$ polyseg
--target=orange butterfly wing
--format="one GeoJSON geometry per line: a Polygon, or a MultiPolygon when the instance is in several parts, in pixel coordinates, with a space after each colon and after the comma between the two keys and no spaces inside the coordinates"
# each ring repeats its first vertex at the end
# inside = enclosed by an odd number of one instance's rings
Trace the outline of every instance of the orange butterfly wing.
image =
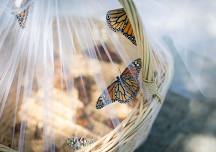
{"type": "Polygon", "coordinates": [[[113,102],[115,102],[115,95],[113,91],[118,83],[116,80],[115,82],[113,82],[110,86],[109,85],[107,89],[103,91],[102,95],[98,98],[96,105],[96,108],[99,109],[100,109],[109,104],[113,102]]]}
{"type": "Polygon", "coordinates": [[[122,75],[131,75],[135,77],[135,79],[137,79],[139,75],[140,71],[142,67],[142,63],[140,58],[139,58],[135,60],[130,64],[128,66],[122,73],[122,75]]]}
{"type": "Polygon", "coordinates": [[[110,85],[102,94],[98,99],[96,106],[97,109],[100,109],[107,105],[116,101],[117,101],[120,103],[126,103],[134,99],[136,96],[140,88],[139,85],[139,81],[138,79],[141,68],[141,59],[136,59],[130,64],[128,66],[118,78],[117,76],[117,80],[110,85]]]}
{"type": "Polygon", "coordinates": [[[112,30],[116,32],[117,31],[122,31],[124,27],[127,22],[127,16],[123,8],[119,9],[113,10],[111,10],[107,12],[107,14],[106,19],[109,26],[112,30]]]}
{"type": "Polygon", "coordinates": [[[106,18],[108,26],[114,31],[116,32],[120,32],[126,37],[135,45],[136,45],[136,42],[134,33],[130,22],[128,17],[127,16],[127,15],[123,8],[121,8],[119,9],[111,10],[107,12],[107,14],[106,18]]]}
{"type": "Polygon", "coordinates": [[[120,78],[122,82],[123,88],[125,88],[125,93],[127,97],[129,93],[129,98],[125,100],[118,100],[118,102],[123,103],[128,102],[136,97],[137,94],[140,88],[139,82],[138,78],[139,80],[139,74],[141,70],[142,65],[141,64],[141,59],[139,58],[135,60],[134,60],[123,72],[120,77],[120,78]]]}

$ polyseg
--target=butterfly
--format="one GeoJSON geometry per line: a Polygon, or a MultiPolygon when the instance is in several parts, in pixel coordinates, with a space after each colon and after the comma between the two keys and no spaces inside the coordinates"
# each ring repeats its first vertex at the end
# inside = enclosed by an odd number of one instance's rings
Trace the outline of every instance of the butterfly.
{"type": "Polygon", "coordinates": [[[139,83],[139,74],[142,66],[141,64],[141,60],[142,59],[138,58],[128,65],[128,67],[124,70],[120,76],[117,76],[117,80],[112,83],[107,89],[103,91],[102,95],[98,98],[96,105],[96,109],[100,109],[109,104],[114,102],[125,103],[129,102],[134,99],[135,99],[140,88],[139,83]]]}
{"type": "Polygon", "coordinates": [[[26,23],[27,17],[28,17],[29,7],[27,8],[18,14],[17,13],[16,17],[21,28],[24,28],[26,23]]]}
{"type": "Polygon", "coordinates": [[[126,37],[135,45],[136,45],[135,35],[134,35],[132,27],[128,17],[127,16],[127,15],[124,9],[122,8],[119,9],[111,10],[107,12],[106,19],[108,25],[112,30],[116,32],[120,32],[126,37]]]}
{"type": "Polygon", "coordinates": [[[75,151],[81,149],[81,148],[91,144],[95,141],[92,139],[88,139],[80,137],[71,137],[73,138],[68,138],[65,143],[65,145],[69,146],[71,149],[75,151]]]}

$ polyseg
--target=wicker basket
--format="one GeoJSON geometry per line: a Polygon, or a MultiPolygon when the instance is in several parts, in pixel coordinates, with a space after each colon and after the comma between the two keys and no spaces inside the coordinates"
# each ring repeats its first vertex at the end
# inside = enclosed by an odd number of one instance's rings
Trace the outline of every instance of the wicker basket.
{"type": "MultiPolygon", "coordinates": [[[[97,131],[90,131],[78,125],[71,124],[66,116],[58,110],[58,102],[54,102],[60,98],[65,101],[64,105],[70,107],[70,100],[71,96],[66,96],[64,93],[54,90],[55,94],[61,95],[54,97],[53,102],[56,116],[52,117],[63,117],[66,121],[62,122],[71,127],[67,127],[67,128],[56,126],[51,122],[47,122],[51,128],[56,128],[57,131],[62,140],[55,142],[59,145],[63,145],[65,139],[71,136],[71,130],[76,130],[77,134],[82,135],[85,137],[90,137],[95,139],[95,142],[77,151],[90,152],[113,152],[117,151],[124,152],[129,152],[133,151],[147,138],[148,134],[164,100],[171,78],[171,74],[172,66],[165,59],[169,58],[167,54],[152,47],[145,35],[142,23],[139,17],[139,15],[133,2],[133,0],[119,0],[125,9],[130,20],[134,31],[137,43],[137,47],[142,60],[143,67],[142,70],[142,91],[138,96],[136,105],[130,111],[126,118],[121,117],[125,119],[115,128],[113,130],[106,126],[93,120],[88,120],[87,123],[93,121],[98,127],[97,131]],[[147,74],[147,69],[150,69],[147,74]]],[[[30,101],[23,106],[21,106],[22,102],[19,103],[18,108],[19,113],[15,113],[12,105],[16,104],[16,97],[11,96],[12,99],[7,99],[11,102],[8,102],[5,108],[4,114],[1,120],[0,126],[5,126],[0,129],[1,136],[0,139],[0,143],[4,143],[5,145],[10,146],[11,140],[7,142],[8,136],[10,138],[14,136],[11,131],[14,124],[14,116],[16,115],[20,122],[24,122],[26,121],[30,122],[26,134],[28,134],[29,142],[32,138],[35,134],[36,131],[40,131],[40,127],[37,122],[40,122],[43,116],[36,116],[32,115],[26,111],[26,107],[38,107],[35,109],[40,110],[40,105],[37,101],[43,97],[43,91],[36,94],[35,93],[34,98],[26,99],[30,101]],[[26,117],[21,117],[18,115],[26,115],[26,117]]],[[[36,147],[32,150],[28,145],[28,141],[26,141],[25,151],[42,151],[40,146],[46,139],[33,141],[35,142],[30,145],[36,147]]],[[[78,92],[73,92],[72,97],[77,101],[74,107],[76,109],[83,108],[83,104],[79,101],[78,92]]],[[[0,144],[0,151],[5,152],[15,151],[0,144]]],[[[87,109],[93,113],[97,113],[94,108],[89,108],[87,109]]],[[[65,151],[64,145],[59,150],[60,151],[65,151]]],[[[14,88],[16,88],[16,84],[13,84],[14,88]]],[[[61,77],[56,79],[60,81],[61,77]]],[[[19,137],[13,139],[19,140],[19,137]]],[[[13,141],[14,143],[18,143],[18,141],[13,141]]],[[[17,147],[17,145],[13,145],[13,147],[17,147]]],[[[57,87],[63,87],[58,85],[57,85],[57,87]]],[[[39,88],[32,88],[37,90],[39,88]]],[[[12,94],[14,94],[12,88],[12,94]]]]}
{"type": "Polygon", "coordinates": [[[147,67],[142,69],[143,87],[144,92],[140,96],[137,104],[124,121],[112,131],[89,146],[82,149],[79,151],[88,152],[92,151],[97,152],[113,152],[117,151],[128,152],[134,151],[147,137],[153,123],[159,111],[164,100],[164,98],[172,76],[171,71],[173,66],[164,60],[169,57],[166,54],[160,53],[152,48],[146,37],[144,37],[143,26],[135,7],[133,0],[119,0],[125,9],[130,20],[134,31],[138,46],[138,49],[142,58],[143,67],[147,67]],[[154,75],[154,72],[160,73],[160,77],[154,75]],[[149,76],[146,72],[148,67],[150,69],[149,76]],[[152,98],[152,96],[156,96],[156,98],[152,98]]]}

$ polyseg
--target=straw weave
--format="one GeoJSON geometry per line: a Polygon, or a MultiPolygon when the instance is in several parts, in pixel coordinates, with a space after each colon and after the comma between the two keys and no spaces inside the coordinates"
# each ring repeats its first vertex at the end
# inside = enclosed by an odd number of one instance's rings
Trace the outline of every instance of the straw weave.
{"type": "Polygon", "coordinates": [[[133,110],[128,116],[119,126],[99,140],[93,144],[88,147],[82,149],[79,151],[88,152],[113,152],[117,151],[124,152],[129,152],[134,151],[137,146],[146,138],[157,115],[159,111],[161,106],[161,102],[163,101],[165,95],[164,90],[167,90],[167,87],[171,78],[170,69],[168,63],[162,63],[161,60],[157,54],[159,52],[153,52],[151,46],[146,37],[144,39],[144,31],[142,23],[140,20],[139,15],[136,10],[133,0],[119,0],[123,6],[132,25],[138,46],[138,49],[143,62],[142,75],[144,93],[143,91],[139,97],[139,100],[136,106],[133,110]],[[159,79],[161,85],[157,85],[155,80],[153,73],[155,71],[159,72],[165,75],[163,78],[159,79]],[[159,98],[150,98],[155,95],[159,98]],[[147,69],[150,69],[148,73],[146,73],[147,69]]]}
{"type": "MultiPolygon", "coordinates": [[[[124,152],[129,152],[134,151],[136,147],[140,145],[142,141],[146,139],[154,121],[159,111],[167,89],[168,85],[170,81],[171,77],[169,66],[167,62],[162,62],[160,57],[156,54],[159,52],[154,52],[148,40],[144,35],[145,35],[142,23],[136,10],[133,0],[119,0],[123,6],[131,22],[134,32],[136,38],[137,44],[138,49],[143,62],[142,75],[142,85],[144,91],[139,94],[137,104],[134,108],[128,115],[126,119],[113,130],[92,144],[79,150],[79,152],[113,152],[117,151],[124,152]],[[156,71],[162,75],[164,75],[164,77],[158,79],[158,83],[156,83],[153,72],[156,71]],[[159,98],[152,98],[152,95],[155,95],[159,98]],[[150,69],[148,73],[146,73],[147,69],[150,69]]],[[[5,146],[0,145],[0,152],[15,152],[15,151],[5,146]]]]}

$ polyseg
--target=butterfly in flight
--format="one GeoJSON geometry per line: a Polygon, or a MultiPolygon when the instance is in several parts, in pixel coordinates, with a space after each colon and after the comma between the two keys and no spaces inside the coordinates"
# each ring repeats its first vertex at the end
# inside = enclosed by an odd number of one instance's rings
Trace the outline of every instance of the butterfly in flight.
{"type": "Polygon", "coordinates": [[[27,20],[29,9],[29,7],[27,8],[18,14],[17,13],[16,17],[21,28],[24,28],[27,20]]]}
{"type": "Polygon", "coordinates": [[[96,105],[96,109],[100,109],[109,104],[114,102],[125,103],[129,102],[134,99],[135,99],[138,93],[140,88],[139,81],[139,74],[142,66],[140,57],[128,65],[128,67],[124,70],[120,76],[117,76],[117,80],[112,83],[107,89],[103,91],[102,95],[98,98],[96,105]]]}
{"type": "Polygon", "coordinates": [[[124,9],[122,8],[119,9],[111,10],[107,12],[106,19],[108,25],[112,30],[116,32],[120,32],[126,37],[135,45],[136,45],[136,42],[134,33],[130,22],[124,9]]]}

